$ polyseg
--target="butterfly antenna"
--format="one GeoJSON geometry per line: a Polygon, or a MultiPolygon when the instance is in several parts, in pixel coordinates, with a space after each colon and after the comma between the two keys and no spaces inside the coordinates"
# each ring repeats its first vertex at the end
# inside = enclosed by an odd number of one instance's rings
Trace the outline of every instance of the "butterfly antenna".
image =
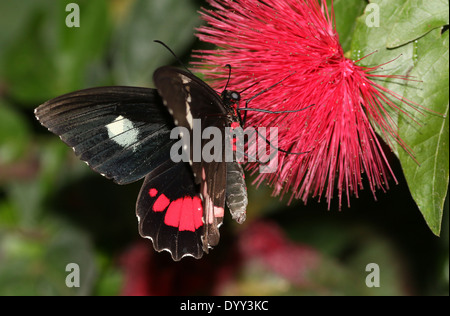
{"type": "Polygon", "coordinates": [[[185,69],[191,74],[193,75],[193,74],[184,64],[176,54],[172,51],[170,47],[169,47],[163,42],[159,40],[154,40],[154,42],[158,43],[165,47],[175,58],[181,66],[185,69]]]}
{"type": "Polygon", "coordinates": [[[271,147],[278,151],[282,152],[286,154],[297,155],[303,155],[308,153],[312,151],[299,152],[293,152],[289,150],[284,150],[275,146],[265,137],[258,131],[256,129],[257,134],[271,147]]]}
{"type": "MultiPolygon", "coordinates": [[[[260,109],[255,110],[248,107],[249,103],[254,99],[259,96],[271,89],[280,84],[287,79],[295,74],[295,72],[289,75],[283,79],[267,88],[266,88],[262,90],[258,93],[250,98],[246,101],[245,107],[241,108],[238,108],[238,111],[244,111],[244,116],[243,120],[241,120],[245,125],[247,115],[247,111],[253,111],[270,113],[274,114],[289,113],[298,112],[305,109],[296,110],[292,111],[278,111],[258,110],[260,109]]],[[[248,87],[242,91],[244,91],[255,85],[256,85],[256,83],[248,87]]]]}
{"type": "Polygon", "coordinates": [[[259,81],[257,82],[256,82],[253,84],[249,86],[241,91],[239,91],[239,94],[241,94],[254,86],[260,83],[259,81]]]}
{"type": "Polygon", "coordinates": [[[292,113],[296,113],[307,109],[315,105],[316,104],[313,104],[306,107],[296,110],[288,110],[276,111],[268,110],[253,108],[239,108],[239,111],[250,111],[266,113],[273,114],[277,114],[292,113]]]}
{"type": "Polygon", "coordinates": [[[227,91],[226,90],[229,84],[231,76],[231,66],[230,64],[226,64],[225,67],[227,67],[229,69],[229,73],[227,82],[225,87],[223,91],[227,91]]]}
{"type": "Polygon", "coordinates": [[[269,87],[262,90],[258,93],[252,96],[251,98],[247,99],[246,104],[246,108],[248,108],[248,104],[254,99],[259,96],[285,81],[287,79],[295,74],[295,73],[296,72],[292,73],[283,79],[274,84],[269,87]]]}

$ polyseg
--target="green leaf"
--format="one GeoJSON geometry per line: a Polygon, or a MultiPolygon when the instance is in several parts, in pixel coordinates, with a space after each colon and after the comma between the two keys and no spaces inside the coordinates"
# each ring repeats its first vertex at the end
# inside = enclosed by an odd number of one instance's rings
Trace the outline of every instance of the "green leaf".
{"type": "MultiPolygon", "coordinates": [[[[443,204],[448,184],[448,126],[448,122],[434,112],[443,114],[448,113],[448,32],[441,38],[440,29],[436,29],[413,41],[393,49],[388,48],[388,40],[401,42],[405,39],[404,35],[392,31],[402,13],[410,2],[405,0],[377,0],[370,3],[379,7],[380,21],[379,27],[370,27],[365,21],[371,13],[367,12],[358,19],[352,43],[352,59],[358,59],[372,53],[374,53],[358,63],[364,66],[374,66],[384,64],[383,69],[376,73],[383,75],[410,75],[409,80],[403,80],[387,78],[377,82],[402,97],[429,110],[422,115],[414,109],[414,105],[408,106],[390,97],[405,113],[400,113],[387,109],[393,120],[393,127],[398,127],[399,135],[411,149],[411,154],[406,152],[401,146],[375,126],[376,131],[380,134],[399,158],[412,195],[431,230],[438,235],[440,230],[443,204]]],[[[416,11],[427,6],[422,2],[416,2],[416,11]]],[[[417,20],[409,23],[419,23],[417,20]]]]}
{"type": "MultiPolygon", "coordinates": [[[[387,36],[390,32],[395,21],[395,17],[402,9],[405,0],[372,0],[370,6],[378,8],[379,15],[379,26],[373,25],[369,22],[372,15],[377,12],[366,9],[365,14],[358,18],[352,42],[351,59],[356,60],[363,59],[357,63],[362,66],[372,67],[385,64],[382,68],[377,70],[376,75],[405,75],[414,67],[414,46],[412,43],[393,49],[388,49],[386,46],[387,36]]],[[[400,95],[403,93],[405,81],[396,79],[382,78],[375,83],[380,84],[400,95]]],[[[389,145],[392,151],[398,155],[397,143],[388,135],[384,134],[377,124],[373,124],[376,131],[389,145]]],[[[386,110],[393,120],[393,124],[397,124],[398,113],[387,106],[386,110]]],[[[401,107],[405,109],[406,105],[401,107]]]]}
{"type": "Polygon", "coordinates": [[[366,1],[362,0],[334,0],[334,7],[336,26],[339,37],[340,43],[345,52],[351,49],[350,48],[352,37],[356,23],[356,18],[362,14],[364,9],[366,5],[366,1]]]}
{"type": "Polygon", "coordinates": [[[387,47],[394,48],[412,41],[431,31],[432,29],[444,26],[449,24],[449,5],[448,1],[442,0],[431,0],[427,1],[407,0],[400,11],[396,16],[396,20],[388,37],[387,42],[387,47]]]}
{"type": "Polygon", "coordinates": [[[420,165],[416,163],[403,151],[399,152],[400,161],[412,195],[434,234],[439,235],[441,227],[444,203],[447,192],[449,177],[449,119],[448,115],[449,107],[449,31],[445,32],[441,38],[439,30],[434,30],[418,43],[418,61],[416,67],[412,70],[410,75],[419,78],[422,82],[419,89],[407,88],[404,94],[405,98],[412,99],[426,108],[442,114],[446,118],[426,112],[426,119],[419,113],[415,112],[415,119],[424,122],[423,126],[418,127],[402,116],[399,121],[399,129],[400,137],[413,148],[417,159],[420,165]]]}
{"type": "MultiPolygon", "coordinates": [[[[366,10],[365,14],[358,18],[355,29],[351,47],[351,59],[356,60],[363,59],[357,64],[370,67],[385,64],[381,69],[377,70],[377,75],[406,75],[414,65],[414,45],[410,44],[394,49],[389,49],[386,47],[387,35],[389,34],[396,19],[396,15],[401,11],[405,0],[372,0],[370,5],[379,7],[379,26],[373,26],[369,23],[370,17],[374,13],[370,10],[366,10]]],[[[383,79],[376,81],[397,93],[402,93],[404,81],[396,79],[383,79]]],[[[396,114],[391,111],[390,113],[396,120],[396,114]]],[[[391,146],[395,152],[397,147],[391,146]]]]}

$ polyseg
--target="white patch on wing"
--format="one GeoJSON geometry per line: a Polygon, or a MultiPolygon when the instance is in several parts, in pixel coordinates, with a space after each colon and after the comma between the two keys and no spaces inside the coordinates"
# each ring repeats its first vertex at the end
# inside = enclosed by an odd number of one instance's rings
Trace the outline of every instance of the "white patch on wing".
{"type": "Polygon", "coordinates": [[[108,132],[108,136],[115,142],[119,145],[123,147],[131,147],[136,151],[137,145],[139,132],[134,126],[132,122],[120,115],[111,123],[106,126],[108,132]]]}
{"type": "Polygon", "coordinates": [[[214,216],[217,217],[224,217],[224,208],[220,207],[214,206],[214,216]]]}
{"type": "MultiPolygon", "coordinates": [[[[202,217],[204,224],[212,224],[213,222],[213,215],[214,217],[213,210],[213,204],[211,199],[208,194],[208,186],[206,182],[205,181],[203,188],[203,192],[201,192],[204,199],[204,210],[205,214],[203,218],[202,217]]],[[[202,174],[204,173],[204,169],[202,169],[202,174]]]]}
{"type": "MultiPolygon", "coordinates": [[[[185,104],[186,112],[186,120],[192,130],[193,127],[193,117],[191,111],[190,103],[192,102],[192,98],[190,92],[190,86],[186,85],[184,87],[187,93],[185,104]]],[[[190,82],[191,80],[188,78],[182,75],[181,74],[182,77],[181,78],[184,84],[186,84],[190,82]]]]}
{"type": "Polygon", "coordinates": [[[183,84],[187,84],[191,82],[192,80],[184,75],[183,74],[179,74],[179,75],[181,79],[183,84]]]}
{"type": "MultiPolygon", "coordinates": [[[[202,180],[205,181],[206,179],[206,175],[205,170],[206,169],[202,168],[202,180]]],[[[206,184],[205,185],[206,187],[206,184]]]]}
{"type": "Polygon", "coordinates": [[[193,118],[190,108],[189,102],[187,100],[186,102],[186,119],[191,129],[193,128],[193,118]]]}
{"type": "MultiPolygon", "coordinates": [[[[205,219],[203,220],[204,224],[206,219],[206,224],[212,224],[215,222],[215,218],[218,217],[224,217],[224,208],[215,206],[214,205],[212,200],[208,194],[208,187],[206,183],[205,183],[203,188],[203,192],[200,195],[205,198],[205,202],[204,204],[206,213],[205,215],[205,219]]],[[[202,169],[202,177],[204,177],[205,176],[204,169],[202,169]]]]}

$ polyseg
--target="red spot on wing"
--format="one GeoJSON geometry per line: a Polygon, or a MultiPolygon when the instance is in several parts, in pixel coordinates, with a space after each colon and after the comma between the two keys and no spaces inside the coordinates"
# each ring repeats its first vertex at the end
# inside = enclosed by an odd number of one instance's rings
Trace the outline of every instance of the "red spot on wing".
{"type": "Polygon", "coordinates": [[[189,197],[180,198],[176,200],[171,202],[165,214],[164,223],[169,226],[178,227],[180,231],[194,231],[198,228],[203,225],[202,218],[203,209],[202,208],[201,199],[197,196],[193,197],[189,197]]]}
{"type": "Polygon", "coordinates": [[[152,208],[154,212],[161,212],[165,210],[170,203],[170,200],[163,194],[161,194],[156,200],[154,204],[153,203],[153,208],[152,208]]]}
{"type": "Polygon", "coordinates": [[[179,230],[182,231],[195,231],[194,219],[193,212],[193,202],[192,198],[186,196],[183,200],[182,209],[180,213],[179,230]]]}
{"type": "MultiPolygon", "coordinates": [[[[162,212],[167,210],[164,216],[164,223],[169,226],[176,227],[181,231],[194,231],[204,224],[202,219],[203,213],[202,200],[197,196],[192,197],[188,196],[172,201],[163,194],[160,194],[156,199],[152,207],[153,212],[162,212]]],[[[158,189],[152,188],[147,192],[151,198],[155,198],[158,193],[158,189]]]]}
{"type": "Polygon", "coordinates": [[[166,212],[164,220],[164,223],[169,226],[178,227],[179,225],[180,218],[180,214],[182,210],[183,202],[183,200],[184,199],[180,198],[176,200],[171,202],[166,212]]]}

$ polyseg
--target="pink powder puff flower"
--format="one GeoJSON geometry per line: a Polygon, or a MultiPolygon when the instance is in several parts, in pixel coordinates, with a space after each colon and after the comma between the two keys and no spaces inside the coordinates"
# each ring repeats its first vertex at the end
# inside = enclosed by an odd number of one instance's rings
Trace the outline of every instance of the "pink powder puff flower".
{"type": "MultiPolygon", "coordinates": [[[[374,125],[382,133],[385,139],[393,139],[412,155],[411,149],[398,137],[395,122],[387,109],[409,115],[395,104],[395,99],[412,106],[400,96],[371,80],[382,77],[409,79],[401,76],[385,76],[374,73],[380,66],[369,68],[356,65],[358,62],[345,58],[334,23],[334,10],[328,10],[326,1],[308,0],[208,0],[214,10],[202,10],[201,15],[208,24],[197,29],[199,40],[217,45],[218,50],[202,50],[194,53],[194,57],[201,60],[193,64],[217,89],[223,89],[229,74],[224,65],[231,64],[232,69],[229,89],[240,90],[248,88],[243,95],[244,100],[252,97],[265,88],[276,85],[250,102],[248,107],[275,111],[306,109],[300,112],[286,114],[271,114],[247,111],[248,118],[246,124],[250,126],[278,127],[278,148],[292,152],[309,152],[302,155],[279,153],[278,168],[275,173],[259,174],[255,181],[258,185],[265,181],[275,188],[273,194],[282,196],[291,190],[290,202],[293,198],[306,200],[311,196],[320,198],[324,192],[329,206],[335,189],[337,187],[340,208],[344,191],[349,205],[351,195],[358,196],[358,190],[363,188],[363,172],[374,196],[377,189],[387,190],[390,175],[397,182],[375,133],[374,125]]],[[[249,169],[256,173],[257,164],[248,164],[249,169]]]]}

